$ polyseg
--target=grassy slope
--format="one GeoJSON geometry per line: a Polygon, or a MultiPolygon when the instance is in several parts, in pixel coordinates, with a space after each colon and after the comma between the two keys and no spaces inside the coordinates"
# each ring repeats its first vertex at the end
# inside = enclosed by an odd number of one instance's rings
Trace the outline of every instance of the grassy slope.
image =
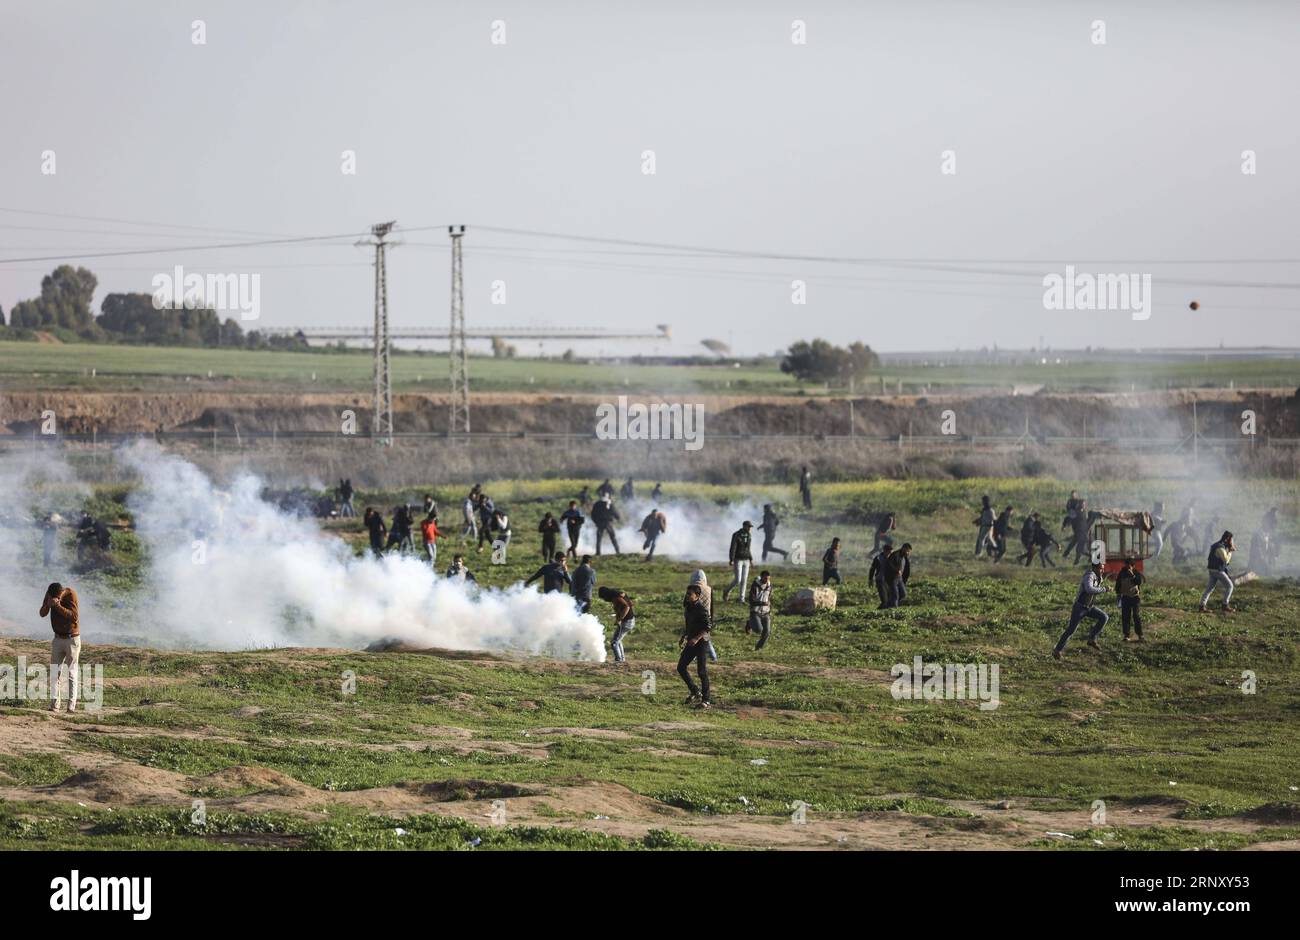
{"type": "MultiPolygon", "coordinates": [[[[94,389],[130,388],[146,380],[148,389],[156,391],[161,377],[205,379],[211,370],[214,379],[235,379],[243,386],[295,391],[366,390],[371,386],[371,360],[368,354],[303,353],[11,342],[0,342],[0,387],[18,388],[67,386],[94,389]]],[[[1014,383],[1042,384],[1065,389],[1083,387],[1127,392],[1128,388],[1179,386],[1300,387],[1300,358],[1256,361],[1156,363],[1131,368],[1102,363],[1051,365],[885,368],[882,372],[892,392],[901,378],[911,392],[928,383],[938,386],[1009,386],[1014,383]]],[[[799,388],[772,363],[735,369],[729,365],[681,367],[566,363],[559,360],[500,360],[476,357],[470,364],[472,383],[477,391],[555,391],[605,393],[622,388],[632,392],[794,394],[799,388]]],[[[447,369],[445,355],[396,355],[392,362],[394,386],[405,391],[445,391],[447,369]]],[[[879,391],[878,378],[863,385],[867,392],[879,391]]]]}
{"type": "MultiPolygon", "coordinates": [[[[776,616],[774,641],[761,653],[742,635],[741,605],[719,606],[721,661],[713,671],[719,708],[704,716],[685,710],[674,667],[681,590],[692,565],[670,561],[647,566],[634,557],[600,560],[600,582],[626,588],[638,601],[638,628],[627,641],[629,666],[506,661],[488,665],[452,655],[322,653],[293,662],[277,652],[159,654],[121,649],[106,658],[109,678],[141,676],[160,684],[109,689],[105,702],[122,710],[82,720],[133,734],[75,734],[73,749],[197,776],[237,765],[277,769],[325,793],[453,777],[528,784],[607,780],[695,814],[744,813],[780,819],[794,799],[809,802],[813,814],[876,811],[961,815],[932,800],[1032,800],[1078,813],[1079,847],[1094,847],[1088,834],[1127,847],[1235,846],[1271,838],[1300,838],[1296,829],[1214,834],[1174,827],[1153,832],[1122,827],[1086,833],[1090,802],[1172,797],[1188,800],[1185,817],[1220,816],[1295,798],[1300,741],[1295,734],[1300,598],[1294,580],[1252,584],[1239,592],[1233,617],[1192,613],[1201,578],[1199,559],[1183,573],[1157,562],[1148,601],[1148,644],[1119,644],[1117,620],[1106,629],[1101,655],[1074,644],[1064,664],[1047,656],[1071,600],[1078,572],[990,566],[967,558],[972,510],[985,481],[943,484],[850,484],[821,488],[816,511],[787,521],[809,533],[813,559],[831,532],[849,539],[845,569],[852,575],[837,610],[806,618],[776,616]],[[919,546],[910,606],[881,613],[863,581],[862,527],[842,521],[885,506],[903,512],[901,535],[919,546]],[[894,701],[886,670],[917,655],[930,661],[999,663],[1002,707],[982,713],[969,702],[894,701]],[[550,755],[540,762],[507,749],[546,727],[607,728],[628,738],[541,734],[550,755]],[[424,734],[431,725],[465,728],[501,749],[459,749],[424,734]],[[358,672],[358,694],[341,696],[338,678],[346,668],[358,672]],[[1258,673],[1258,695],[1239,690],[1243,669],[1258,673]],[[657,673],[657,695],[641,694],[643,668],[657,673]],[[702,719],[704,725],[657,730],[647,723],[702,719]],[[647,746],[707,756],[665,759],[647,746]],[[265,709],[251,718],[232,713],[245,704],[265,709]],[[375,748],[424,739],[424,747],[375,748]],[[200,727],[201,737],[172,736],[200,727]]],[[[189,825],[186,806],[112,813],[60,804],[0,805],[0,846],[212,847],[217,830],[256,844],[314,847],[456,847],[477,836],[489,847],[615,848],[679,846],[682,840],[659,833],[634,842],[562,828],[582,821],[558,811],[559,827],[491,829],[431,815],[402,821],[412,838],[393,837],[394,822],[335,807],[325,822],[272,814],[219,814],[206,835],[189,825]]],[[[0,772],[23,785],[58,782],[70,769],[57,755],[0,754],[0,772]]],[[[490,485],[499,502],[513,502],[519,528],[534,514],[519,503],[526,496],[558,497],[573,488],[562,483],[490,485]]],[[[524,538],[509,566],[473,565],[483,582],[502,585],[533,570],[532,538],[524,538]]],[[[1066,486],[1038,481],[1007,489],[994,499],[1043,506],[1061,503],[1066,486]]],[[[817,568],[774,567],[778,602],[794,589],[820,580],[817,568]]],[[[726,488],[682,487],[683,495],[718,499],[742,494],[726,488]]],[[[1294,496],[1283,513],[1296,518],[1294,496]]]]}

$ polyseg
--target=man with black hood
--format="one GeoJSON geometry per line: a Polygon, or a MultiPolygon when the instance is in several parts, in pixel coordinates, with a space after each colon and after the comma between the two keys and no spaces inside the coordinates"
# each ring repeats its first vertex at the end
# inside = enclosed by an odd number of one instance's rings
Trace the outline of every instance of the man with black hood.
{"type": "Polygon", "coordinates": [[[556,544],[560,529],[559,523],[553,516],[551,512],[546,512],[539,523],[538,531],[541,535],[541,549],[543,560],[550,559],[556,552],[556,544]]]}
{"type": "Polygon", "coordinates": [[[570,545],[566,551],[566,555],[570,555],[576,559],[576,551],[581,529],[586,520],[579,508],[577,500],[570,500],[568,507],[559,519],[565,524],[570,545]]]}
{"type": "Polygon", "coordinates": [[[1007,549],[1008,533],[1011,522],[1011,518],[1014,513],[1013,507],[1007,505],[994,522],[993,531],[993,539],[996,546],[996,552],[993,557],[994,563],[999,562],[1006,553],[1007,549]]]}
{"type": "Polygon", "coordinates": [[[590,514],[591,519],[596,527],[596,556],[602,555],[601,547],[603,537],[607,536],[614,549],[616,555],[621,555],[615,535],[615,523],[622,518],[609,497],[604,497],[593,503],[590,514]]]}
{"type": "Polygon", "coordinates": [[[384,553],[384,540],[387,533],[387,529],[380,513],[374,507],[367,507],[363,514],[363,525],[368,529],[371,552],[377,557],[384,553]]]}
{"type": "Polygon", "coordinates": [[[408,506],[404,504],[394,507],[392,521],[389,531],[385,551],[391,550],[395,544],[399,553],[409,549],[413,549],[412,532],[413,520],[408,506]]]}
{"type": "Polygon", "coordinates": [[[886,544],[872,561],[868,574],[868,579],[876,588],[880,602],[877,609],[884,609],[891,606],[892,592],[892,583],[890,579],[890,557],[894,551],[891,545],[886,544]]]}
{"type": "Polygon", "coordinates": [[[496,508],[494,501],[486,492],[480,492],[477,502],[479,517],[479,534],[477,552],[481,553],[485,542],[491,546],[493,538],[492,523],[496,508]]]}
{"type": "Polygon", "coordinates": [[[1018,556],[1017,561],[1023,561],[1026,567],[1031,564],[1034,553],[1034,538],[1038,516],[1037,512],[1031,512],[1026,518],[1020,530],[1020,540],[1025,552],[1018,556]]]}

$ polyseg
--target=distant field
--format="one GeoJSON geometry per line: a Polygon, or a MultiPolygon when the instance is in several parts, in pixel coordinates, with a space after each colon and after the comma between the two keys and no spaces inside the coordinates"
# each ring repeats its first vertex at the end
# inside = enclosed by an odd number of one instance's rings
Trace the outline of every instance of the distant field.
{"type": "MultiPolygon", "coordinates": [[[[364,353],[291,352],[0,342],[0,386],[10,388],[69,387],[114,389],[159,387],[164,383],[207,382],[209,378],[228,387],[232,381],[247,389],[324,390],[363,390],[371,387],[371,357],[364,353]]],[[[1104,363],[1078,363],[1016,366],[888,367],[857,388],[867,395],[885,390],[913,392],[949,388],[1044,385],[1050,388],[1126,391],[1132,388],[1203,387],[1300,387],[1300,358],[1163,363],[1139,366],[1104,363]]],[[[479,356],[470,360],[471,385],[478,391],[601,392],[623,389],[638,393],[798,394],[801,387],[770,361],[763,364],[676,366],[567,362],[556,359],[497,359],[479,356]]],[[[447,356],[431,354],[396,354],[391,362],[396,389],[443,391],[449,378],[447,356]]],[[[805,394],[825,394],[824,388],[808,386],[805,394]]]]}

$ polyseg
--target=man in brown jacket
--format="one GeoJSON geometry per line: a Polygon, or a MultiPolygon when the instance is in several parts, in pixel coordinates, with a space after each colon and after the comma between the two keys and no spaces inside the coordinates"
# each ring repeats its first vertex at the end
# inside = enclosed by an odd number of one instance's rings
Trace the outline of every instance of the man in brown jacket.
{"type": "Polygon", "coordinates": [[[68,679],[69,692],[68,711],[75,711],[79,688],[78,682],[80,642],[78,599],[75,591],[56,582],[49,585],[40,612],[41,617],[49,616],[54,634],[51,652],[51,675],[53,685],[50,710],[57,711],[60,703],[64,674],[68,679]]]}

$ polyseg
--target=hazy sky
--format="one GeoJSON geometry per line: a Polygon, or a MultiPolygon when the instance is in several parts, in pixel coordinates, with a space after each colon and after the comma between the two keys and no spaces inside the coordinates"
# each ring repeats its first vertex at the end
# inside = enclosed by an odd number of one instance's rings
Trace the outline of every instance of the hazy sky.
{"type": "MultiPolygon", "coordinates": [[[[677,351],[716,336],[743,352],[767,352],[814,334],[888,351],[997,345],[1300,345],[1300,264],[1156,264],[1161,261],[1299,259],[1300,4],[1285,2],[769,2],[400,2],[396,0],[122,2],[7,1],[0,16],[0,209],[0,227],[0,260],[217,243],[269,236],[346,235],[391,218],[405,228],[463,223],[469,323],[645,328],[671,323],[677,351]],[[1143,322],[1124,312],[1046,311],[1041,277],[1070,263],[1082,271],[1152,273],[1155,311],[1143,322]],[[941,261],[940,268],[724,258],[479,230],[480,226],[787,255],[941,261]],[[806,304],[792,304],[792,279],[807,282],[806,304]],[[492,305],[492,281],[505,281],[507,303],[492,305]],[[955,151],[956,174],[941,173],[943,151],[955,151]],[[1256,152],[1257,173],[1242,174],[1244,150],[1256,152]],[[793,21],[806,23],[806,44],[792,43],[793,21]],[[340,172],[347,150],[356,152],[356,174],[340,172]],[[57,173],[42,173],[43,152],[54,151],[57,173]],[[203,20],[206,43],[194,44],[192,21],[203,20]],[[1094,20],[1105,21],[1105,45],[1094,43],[1094,20]],[[654,151],[655,174],[642,173],[645,150],[654,151]],[[504,21],[505,44],[493,44],[494,21],[504,21]]],[[[374,288],[368,253],[347,237],[336,242],[77,260],[99,275],[97,306],[106,291],[149,290],[153,274],[173,269],[261,274],[263,326],[368,324],[374,288]]],[[[445,325],[449,287],[446,229],[404,233],[388,264],[391,318],[397,324],[445,325]]],[[[0,263],[0,307],[34,295],[55,261],[0,263]]]]}

